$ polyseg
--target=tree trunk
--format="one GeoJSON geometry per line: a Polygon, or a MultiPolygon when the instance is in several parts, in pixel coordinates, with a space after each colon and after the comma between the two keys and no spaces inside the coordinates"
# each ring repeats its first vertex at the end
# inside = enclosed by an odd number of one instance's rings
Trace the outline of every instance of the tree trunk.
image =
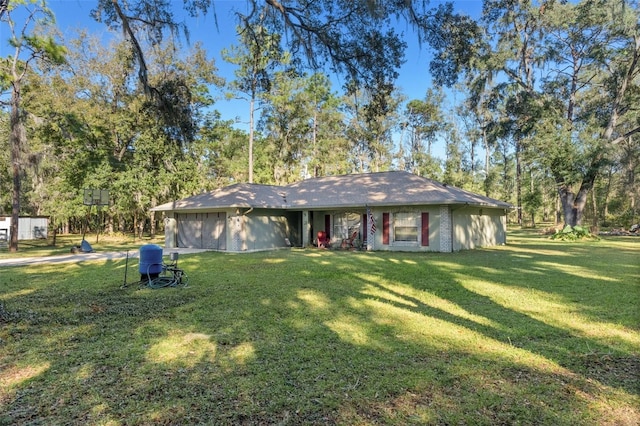
{"type": "Polygon", "coordinates": [[[485,196],[490,197],[489,179],[490,157],[490,149],[487,136],[486,126],[483,125],[482,130],[482,135],[483,143],[485,151],[485,169],[484,182],[485,196]]]}
{"type": "Polygon", "coordinates": [[[136,241],[137,237],[137,232],[138,220],[137,213],[134,212],[133,217],[133,231],[134,241],[136,241]]]}
{"type": "Polygon", "coordinates": [[[312,133],[313,161],[314,166],[313,177],[318,178],[320,175],[320,164],[318,160],[317,143],[318,114],[317,106],[314,110],[312,121],[312,133]]]}
{"type": "Polygon", "coordinates": [[[567,186],[562,186],[558,188],[558,193],[561,204],[564,220],[565,225],[575,226],[577,224],[576,219],[576,210],[574,205],[575,195],[567,186]]]}
{"type": "Polygon", "coordinates": [[[520,156],[521,150],[521,144],[520,140],[515,140],[515,149],[516,171],[516,188],[517,210],[517,220],[518,224],[522,226],[523,221],[522,208],[523,205],[522,200],[522,192],[521,183],[522,177],[520,156]]]}
{"type": "Polygon", "coordinates": [[[249,138],[249,154],[248,177],[249,183],[253,183],[253,155],[254,133],[254,116],[255,100],[255,96],[252,96],[250,103],[249,138]]]}
{"type": "Polygon", "coordinates": [[[577,194],[574,194],[568,186],[562,185],[558,190],[561,202],[565,220],[564,224],[571,226],[582,225],[583,215],[587,200],[588,195],[591,187],[583,182],[581,187],[577,194]]]}
{"type": "Polygon", "coordinates": [[[9,248],[10,252],[18,252],[18,247],[19,218],[20,212],[22,148],[25,140],[25,131],[23,126],[20,108],[21,106],[20,83],[14,81],[11,100],[10,123],[10,153],[12,168],[12,212],[11,219],[9,248]]]}
{"type": "Polygon", "coordinates": [[[156,234],[156,223],[155,212],[153,211],[151,212],[150,213],[150,236],[151,238],[155,238],[156,234]]]}
{"type": "Polygon", "coordinates": [[[604,202],[603,211],[603,225],[607,227],[607,218],[609,213],[608,209],[610,198],[611,189],[613,173],[613,168],[610,166],[607,175],[607,182],[605,186],[604,202]]]}
{"type": "Polygon", "coordinates": [[[591,232],[597,234],[598,232],[598,215],[597,202],[596,191],[592,189],[591,193],[592,197],[593,211],[593,215],[592,228],[591,232]]]}
{"type": "Polygon", "coordinates": [[[476,141],[473,137],[470,143],[470,162],[471,172],[472,176],[475,176],[475,168],[476,170],[475,163],[475,149],[476,141]]]}

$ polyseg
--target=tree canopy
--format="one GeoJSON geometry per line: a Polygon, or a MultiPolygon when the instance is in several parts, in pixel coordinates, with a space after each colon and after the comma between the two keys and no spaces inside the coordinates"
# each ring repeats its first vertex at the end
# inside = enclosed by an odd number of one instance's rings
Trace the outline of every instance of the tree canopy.
{"type": "MultiPolygon", "coordinates": [[[[100,212],[100,226],[107,231],[154,232],[159,220],[149,212],[152,206],[235,182],[284,183],[312,176],[404,169],[513,203],[519,208],[509,217],[518,222],[563,221],[569,224],[626,225],[637,220],[640,156],[638,109],[640,92],[640,35],[638,2],[626,0],[541,1],[527,0],[484,0],[481,15],[467,16],[450,3],[356,0],[300,0],[283,2],[248,0],[235,10],[237,33],[220,35],[213,27],[209,37],[227,37],[229,47],[223,52],[207,52],[203,44],[190,42],[189,24],[177,18],[175,2],[99,0],[91,15],[112,32],[109,43],[84,31],[62,40],[53,25],[8,38],[19,54],[0,58],[2,88],[0,122],[6,154],[0,155],[0,213],[51,215],[55,226],[64,231],[77,230],[86,214],[81,195],[83,188],[106,188],[112,195],[109,207],[100,212]],[[433,57],[418,79],[431,79],[433,85],[422,93],[404,93],[396,82],[411,38],[433,57]],[[221,94],[248,99],[252,119],[248,128],[233,118],[225,117],[218,101],[221,94]],[[236,74],[226,80],[217,74],[218,58],[234,66],[236,74]],[[11,93],[19,88],[20,106],[12,110],[11,93]],[[335,73],[344,86],[336,87],[335,73]]],[[[15,8],[43,8],[43,2],[0,2],[0,25],[12,29],[15,8]]],[[[184,7],[191,16],[216,15],[216,1],[186,0],[184,7]]]]}

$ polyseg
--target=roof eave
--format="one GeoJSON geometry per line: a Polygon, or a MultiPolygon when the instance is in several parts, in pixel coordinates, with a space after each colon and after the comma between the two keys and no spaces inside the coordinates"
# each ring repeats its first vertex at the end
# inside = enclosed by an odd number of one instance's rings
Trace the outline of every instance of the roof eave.
{"type": "Polygon", "coordinates": [[[193,212],[217,210],[225,210],[239,208],[270,209],[287,210],[316,210],[341,209],[371,207],[394,207],[409,206],[413,207],[420,206],[467,206],[502,209],[514,209],[513,205],[500,205],[488,203],[469,202],[450,200],[445,200],[436,202],[427,202],[423,201],[391,203],[387,202],[376,202],[361,204],[333,204],[311,205],[260,205],[245,203],[239,203],[222,206],[169,206],[163,205],[150,209],[154,212],[193,212]]]}
{"type": "Polygon", "coordinates": [[[190,206],[168,207],[159,206],[149,210],[159,212],[192,212],[201,211],[222,210],[226,210],[239,208],[266,209],[288,209],[288,207],[280,205],[281,206],[269,205],[253,205],[246,203],[240,204],[232,204],[221,206],[210,205],[204,206],[190,206]]]}

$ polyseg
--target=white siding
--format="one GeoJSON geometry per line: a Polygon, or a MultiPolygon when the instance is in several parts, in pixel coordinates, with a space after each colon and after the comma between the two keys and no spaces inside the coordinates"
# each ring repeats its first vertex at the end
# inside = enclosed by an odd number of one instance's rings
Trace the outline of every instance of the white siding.
{"type": "MultiPolygon", "coordinates": [[[[18,224],[18,240],[24,240],[43,239],[47,238],[48,232],[48,227],[49,217],[20,217],[18,224]]],[[[4,240],[8,241],[10,238],[11,216],[2,216],[0,219],[0,240],[4,240]]]]}

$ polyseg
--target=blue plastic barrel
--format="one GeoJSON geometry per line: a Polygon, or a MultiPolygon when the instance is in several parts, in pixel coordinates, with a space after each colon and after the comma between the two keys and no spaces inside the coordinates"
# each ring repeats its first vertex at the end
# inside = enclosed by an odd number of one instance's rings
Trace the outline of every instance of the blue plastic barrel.
{"type": "Polygon", "coordinates": [[[156,278],[162,272],[163,254],[163,250],[160,246],[153,244],[143,245],[139,250],[139,269],[142,279],[156,278]]]}

